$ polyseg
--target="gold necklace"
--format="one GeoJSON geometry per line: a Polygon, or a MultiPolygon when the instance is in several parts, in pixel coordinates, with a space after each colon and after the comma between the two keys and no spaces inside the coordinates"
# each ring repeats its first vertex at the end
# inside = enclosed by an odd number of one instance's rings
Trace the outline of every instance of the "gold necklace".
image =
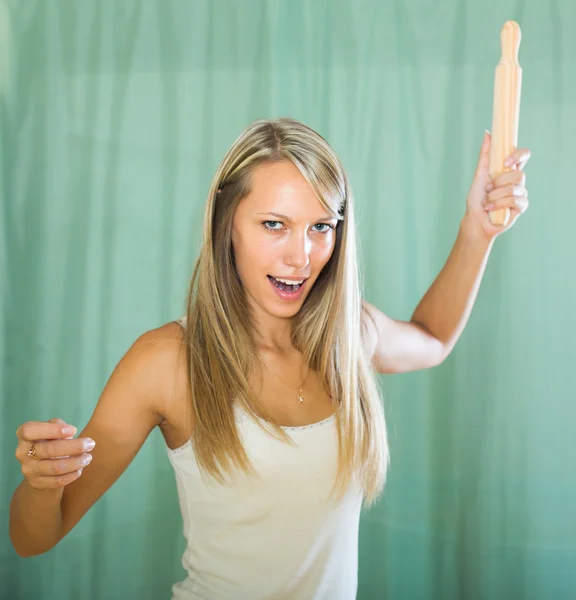
{"type": "Polygon", "coordinates": [[[298,392],[298,399],[301,404],[304,400],[303,393],[302,389],[308,375],[309,369],[307,369],[306,375],[303,380],[299,388],[295,388],[288,384],[273,371],[270,368],[263,359],[259,356],[261,361],[267,369],[283,383],[288,387],[298,392]]]}

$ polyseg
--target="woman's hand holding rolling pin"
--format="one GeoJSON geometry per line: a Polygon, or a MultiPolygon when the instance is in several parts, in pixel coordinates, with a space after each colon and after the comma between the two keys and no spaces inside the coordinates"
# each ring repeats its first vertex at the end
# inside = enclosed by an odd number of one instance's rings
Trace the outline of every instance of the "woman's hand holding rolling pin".
{"type": "Polygon", "coordinates": [[[489,173],[490,149],[491,135],[486,131],[484,138],[474,178],[467,199],[467,209],[463,222],[470,231],[490,242],[503,232],[509,230],[529,206],[528,197],[528,192],[525,186],[526,178],[523,169],[532,154],[528,148],[516,148],[506,160],[504,165],[511,170],[505,172],[492,179],[489,173]],[[502,226],[493,226],[488,212],[505,208],[510,208],[510,217],[507,224],[502,226]]]}

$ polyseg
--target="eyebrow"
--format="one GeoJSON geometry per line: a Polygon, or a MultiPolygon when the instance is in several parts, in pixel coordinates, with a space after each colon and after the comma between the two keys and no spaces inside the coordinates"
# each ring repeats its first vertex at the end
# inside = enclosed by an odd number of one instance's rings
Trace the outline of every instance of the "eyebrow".
{"type": "MultiPolygon", "coordinates": [[[[293,220],[288,216],[280,213],[272,212],[269,212],[265,213],[258,213],[256,214],[263,215],[271,215],[285,220],[290,223],[293,223],[293,220]]],[[[332,220],[337,218],[329,215],[326,216],[319,219],[317,220],[319,221],[332,220]]]]}

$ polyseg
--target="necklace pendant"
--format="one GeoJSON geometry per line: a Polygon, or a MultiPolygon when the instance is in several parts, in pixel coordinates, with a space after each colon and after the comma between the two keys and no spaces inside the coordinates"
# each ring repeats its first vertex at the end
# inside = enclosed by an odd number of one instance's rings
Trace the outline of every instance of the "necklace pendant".
{"type": "Polygon", "coordinates": [[[300,387],[299,392],[299,398],[298,398],[300,403],[302,403],[304,399],[302,392],[302,390],[300,387]]]}

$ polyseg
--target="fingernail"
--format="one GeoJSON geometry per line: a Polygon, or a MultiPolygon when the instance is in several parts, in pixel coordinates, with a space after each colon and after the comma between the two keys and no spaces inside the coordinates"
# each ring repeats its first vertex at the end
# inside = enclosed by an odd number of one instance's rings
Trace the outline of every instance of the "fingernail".
{"type": "Polygon", "coordinates": [[[85,447],[86,450],[93,450],[96,444],[94,440],[90,440],[86,442],[85,447]]]}
{"type": "Polygon", "coordinates": [[[493,209],[494,208],[494,204],[487,204],[485,208],[489,211],[493,209]]]}
{"type": "Polygon", "coordinates": [[[76,427],[72,426],[67,426],[62,428],[62,433],[67,436],[73,435],[76,433],[77,429],[76,427]]]}

